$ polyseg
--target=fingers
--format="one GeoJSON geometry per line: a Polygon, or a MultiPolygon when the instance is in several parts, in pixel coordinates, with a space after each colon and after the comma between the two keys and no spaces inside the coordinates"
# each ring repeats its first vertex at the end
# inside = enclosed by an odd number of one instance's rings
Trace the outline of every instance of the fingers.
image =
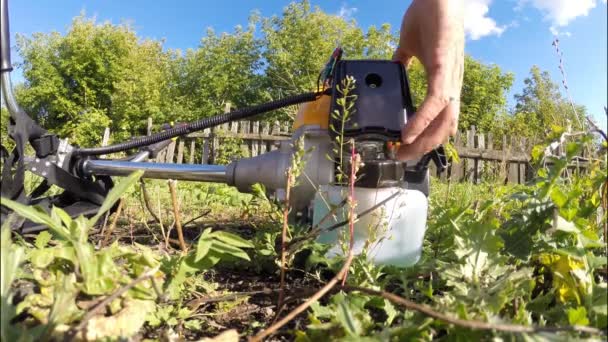
{"type": "Polygon", "coordinates": [[[410,65],[413,56],[409,54],[404,50],[406,49],[398,48],[397,48],[394,53],[392,57],[392,60],[396,62],[400,62],[405,65],[406,69],[410,65]]]}
{"type": "Polygon", "coordinates": [[[397,153],[397,159],[404,161],[416,159],[435,148],[446,141],[449,136],[455,134],[457,129],[458,109],[458,103],[451,103],[440,112],[427,126],[423,133],[419,134],[415,140],[408,144],[401,145],[397,153]]]}
{"type": "Polygon", "coordinates": [[[424,101],[414,116],[412,120],[408,121],[402,132],[402,142],[405,144],[412,144],[422,132],[424,132],[427,128],[448,105],[449,103],[449,99],[444,99],[437,96],[429,95],[424,101]]]}

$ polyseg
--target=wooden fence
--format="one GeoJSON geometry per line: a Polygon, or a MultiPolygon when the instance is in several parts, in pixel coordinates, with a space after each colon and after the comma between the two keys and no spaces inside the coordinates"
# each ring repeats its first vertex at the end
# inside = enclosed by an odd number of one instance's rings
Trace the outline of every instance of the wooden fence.
{"type": "MultiPolygon", "coordinates": [[[[445,180],[449,179],[458,182],[463,181],[477,183],[483,180],[492,180],[511,183],[523,183],[530,179],[534,172],[529,163],[532,144],[524,139],[510,139],[503,137],[497,142],[491,134],[478,133],[474,126],[467,132],[458,132],[454,139],[454,143],[460,159],[460,163],[451,163],[446,172],[439,174],[431,162],[431,174],[445,180]]],[[[216,162],[219,152],[228,139],[232,139],[231,144],[239,143],[241,156],[255,156],[278,148],[280,141],[290,139],[290,126],[286,123],[274,123],[251,121],[239,121],[225,124],[173,140],[169,146],[159,153],[156,162],[177,163],[187,163],[212,164],[216,162]]],[[[103,144],[107,143],[109,139],[109,129],[105,130],[103,144]]],[[[149,118],[148,125],[148,135],[152,130],[152,122],[149,118]]]]}

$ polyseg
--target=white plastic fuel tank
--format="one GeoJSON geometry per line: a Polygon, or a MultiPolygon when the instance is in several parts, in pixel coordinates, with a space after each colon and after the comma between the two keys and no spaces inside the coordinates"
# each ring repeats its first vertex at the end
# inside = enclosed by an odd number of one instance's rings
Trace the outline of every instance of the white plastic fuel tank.
{"type": "MultiPolygon", "coordinates": [[[[382,188],[376,189],[355,187],[355,194],[356,207],[354,212],[359,215],[395,194],[395,196],[371,212],[360,218],[355,224],[355,240],[354,251],[357,255],[366,247],[368,257],[378,264],[394,265],[404,267],[414,265],[420,258],[426,226],[428,202],[427,198],[421,191],[404,189],[399,187],[382,188]]],[[[334,214],[326,217],[330,211],[329,206],[334,207],[342,203],[348,192],[349,188],[328,185],[320,187],[314,199],[313,226],[315,226],[322,220],[321,228],[326,228],[348,219],[348,204],[336,210],[334,214]]],[[[344,234],[348,244],[348,225],[330,231],[322,233],[317,241],[323,243],[334,244],[326,256],[342,255],[342,248],[339,243],[339,234],[344,234]]]]}

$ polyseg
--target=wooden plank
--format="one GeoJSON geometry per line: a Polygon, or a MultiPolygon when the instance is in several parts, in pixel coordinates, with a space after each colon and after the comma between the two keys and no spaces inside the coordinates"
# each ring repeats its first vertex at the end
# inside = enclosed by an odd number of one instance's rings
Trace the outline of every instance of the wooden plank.
{"type": "Polygon", "coordinates": [[[230,122],[230,132],[235,134],[238,133],[238,129],[239,123],[238,121],[232,121],[234,122],[230,122]]]}
{"type": "Polygon", "coordinates": [[[459,155],[461,159],[482,159],[485,161],[505,161],[525,162],[529,160],[529,155],[520,152],[512,153],[507,150],[507,153],[503,153],[503,151],[499,150],[488,150],[472,149],[465,147],[461,147],[457,149],[459,155]]]}
{"type": "MultiPolygon", "coordinates": [[[[481,181],[485,171],[485,167],[484,169],[485,164],[484,160],[476,157],[475,162],[475,168],[474,183],[478,185],[481,181]]],[[[485,137],[483,133],[477,135],[477,149],[483,151],[485,150],[485,137]]]]}
{"type": "Polygon", "coordinates": [[[195,149],[195,144],[196,140],[195,139],[191,139],[190,142],[190,149],[189,164],[193,164],[194,163],[195,149]]]}
{"type": "Polygon", "coordinates": [[[153,122],[151,117],[148,117],[147,122],[147,129],[146,131],[148,136],[152,134],[153,122]]]}
{"type": "Polygon", "coordinates": [[[215,157],[217,154],[219,147],[219,140],[217,134],[217,129],[215,126],[211,131],[211,143],[210,152],[207,161],[209,163],[211,163],[215,161],[215,157]]]}
{"type": "MultiPolygon", "coordinates": [[[[476,171],[475,168],[476,165],[475,158],[471,158],[465,157],[465,179],[469,182],[474,182],[474,175],[476,171]]],[[[474,149],[476,131],[475,126],[471,126],[470,130],[466,134],[466,147],[469,149],[474,149]]]]}
{"type": "Polygon", "coordinates": [[[203,143],[201,160],[201,164],[208,164],[211,153],[211,138],[203,138],[203,143]]]}
{"type": "MultiPolygon", "coordinates": [[[[450,168],[450,172],[449,179],[455,182],[460,182],[463,177],[463,163],[462,158],[459,163],[452,163],[450,168]]],[[[454,145],[458,152],[459,158],[461,154],[460,151],[462,144],[462,134],[459,130],[455,136],[454,141],[454,145]]]]}
{"type": "Polygon", "coordinates": [[[160,163],[164,163],[165,162],[166,154],[166,148],[160,151],[157,155],[156,162],[160,163]]]}
{"type": "MultiPolygon", "coordinates": [[[[518,183],[519,179],[518,175],[519,171],[518,162],[511,162],[509,163],[508,172],[508,182],[514,184],[518,183]]],[[[511,137],[509,147],[510,154],[518,153],[517,144],[514,137],[511,137]]],[[[508,160],[513,160],[513,158],[509,156],[508,160]]]]}
{"type": "Polygon", "coordinates": [[[173,139],[170,144],[167,147],[167,153],[165,158],[165,162],[168,163],[174,163],[174,159],[173,161],[176,145],[175,139],[174,141],[173,139]]]}
{"type": "Polygon", "coordinates": [[[270,135],[279,135],[280,133],[280,125],[279,121],[275,121],[272,127],[272,129],[270,135]]]}
{"type": "MultiPolygon", "coordinates": [[[[260,138],[260,154],[266,153],[268,149],[267,150],[268,145],[266,141],[264,139],[260,138]]],[[[270,125],[268,122],[264,122],[262,126],[261,135],[269,135],[270,129],[270,125]]]]}
{"type": "Polygon", "coordinates": [[[109,142],[110,136],[110,128],[108,127],[106,127],[103,134],[102,139],[101,146],[107,146],[109,142]]]}
{"type": "MultiPolygon", "coordinates": [[[[518,163],[518,183],[523,185],[526,181],[526,175],[525,170],[526,164],[524,163],[518,163]]],[[[519,141],[518,148],[519,146],[519,152],[522,153],[526,153],[526,140],[527,139],[523,138],[519,141]]]]}
{"type": "Polygon", "coordinates": [[[492,133],[488,133],[487,136],[486,149],[491,150],[495,149],[494,148],[493,143],[493,135],[492,133]]]}
{"type": "Polygon", "coordinates": [[[507,143],[506,136],[503,135],[502,139],[501,150],[501,162],[499,168],[499,174],[501,180],[502,178],[506,184],[508,177],[508,164],[506,160],[507,160],[509,152],[507,143]]]}
{"type": "MultiPolygon", "coordinates": [[[[248,133],[248,122],[244,121],[239,122],[239,137],[240,139],[240,135],[244,135],[248,133]]],[[[240,146],[241,154],[245,156],[247,156],[249,151],[248,152],[248,147],[247,142],[242,139],[243,140],[240,146]]]]}
{"type": "Polygon", "coordinates": [[[177,164],[182,164],[183,162],[184,151],[185,143],[183,139],[179,139],[178,149],[177,158],[177,164]]]}
{"type": "MultiPolygon", "coordinates": [[[[259,153],[259,145],[260,141],[258,140],[253,140],[251,143],[251,151],[250,156],[254,157],[258,155],[259,153]]],[[[259,134],[260,122],[256,121],[252,123],[252,134],[259,134]]]]}

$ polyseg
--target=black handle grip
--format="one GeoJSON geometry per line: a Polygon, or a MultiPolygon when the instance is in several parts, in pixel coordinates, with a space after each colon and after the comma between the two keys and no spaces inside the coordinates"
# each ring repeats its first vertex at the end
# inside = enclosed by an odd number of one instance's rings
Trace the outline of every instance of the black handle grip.
{"type": "Polygon", "coordinates": [[[0,29],[0,72],[10,71],[13,70],[10,57],[10,34],[9,27],[8,4],[8,0],[0,0],[0,18],[1,22],[0,29]]]}

